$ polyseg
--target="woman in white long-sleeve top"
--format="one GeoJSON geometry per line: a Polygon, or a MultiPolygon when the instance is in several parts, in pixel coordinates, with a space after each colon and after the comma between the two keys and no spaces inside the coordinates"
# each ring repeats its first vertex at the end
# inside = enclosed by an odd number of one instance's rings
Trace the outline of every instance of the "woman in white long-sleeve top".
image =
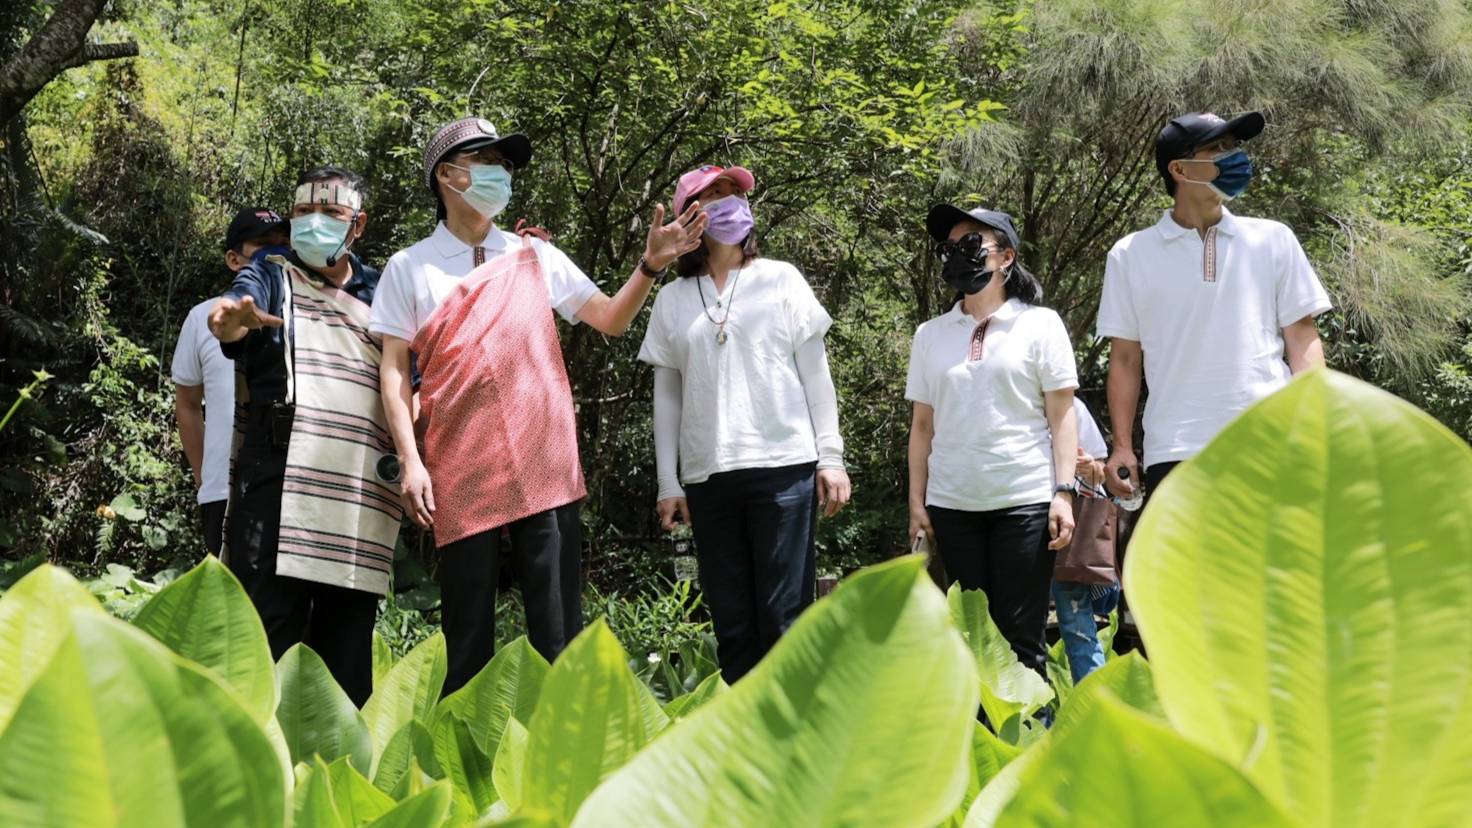
{"type": "Polygon", "coordinates": [[[849,501],[850,484],[844,468],[835,392],[822,339],[832,322],[795,266],[759,256],[747,194],[755,184],[750,172],[740,167],[705,166],[681,176],[673,203],[681,210],[698,200],[709,221],[701,247],[678,260],[678,278],[660,289],[638,358],[655,366],[654,430],[659,486],[657,510],[666,531],[683,519],[693,530],[703,596],[711,612],[723,677],[732,683],[750,670],[813,599],[815,575],[815,526],[818,507],[834,515],[849,501]]]}

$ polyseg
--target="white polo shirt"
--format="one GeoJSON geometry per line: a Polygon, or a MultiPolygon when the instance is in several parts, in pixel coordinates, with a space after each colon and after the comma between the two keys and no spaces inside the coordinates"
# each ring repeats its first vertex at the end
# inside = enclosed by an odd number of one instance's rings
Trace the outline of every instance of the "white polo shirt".
{"type": "MultiPolygon", "coordinates": [[[[439,304],[461,279],[475,268],[473,248],[454,236],[441,221],[432,235],[393,255],[384,269],[372,303],[370,331],[411,341],[439,304]]],[[[599,289],[564,253],[551,244],[532,238],[552,306],[567,321],[576,324],[576,313],[599,289]]],[[[493,226],[482,243],[487,261],[515,248],[522,243],[521,237],[493,226]]]]}
{"type": "Polygon", "coordinates": [[[1052,440],[1044,405],[1044,393],[1078,387],[1073,351],[1064,324],[1055,311],[1010,299],[991,316],[981,343],[980,358],[974,358],[973,343],[981,323],[963,311],[959,302],[948,312],[919,326],[913,339],[905,398],[934,407],[935,432],[928,461],[927,505],[967,511],[986,511],[1051,501],[1053,495],[1052,440]]]}
{"type": "Polygon", "coordinates": [[[1144,415],[1144,461],[1147,465],[1188,459],[1200,452],[1237,414],[1285,385],[1292,375],[1284,357],[1283,327],[1331,309],[1331,302],[1292,231],[1279,221],[1235,216],[1225,210],[1206,241],[1195,230],[1177,224],[1168,209],[1154,226],[1123,237],[1108,254],[1097,328],[1099,337],[1114,337],[1141,342],[1148,393],[1144,415]],[[1207,256],[1214,239],[1215,259],[1207,256]]]}
{"type": "Polygon", "coordinates": [[[220,343],[208,329],[208,315],[215,299],[211,298],[195,306],[187,316],[181,330],[172,361],[171,378],[176,384],[186,386],[204,386],[205,418],[204,453],[201,464],[201,485],[197,493],[197,502],[206,503],[227,500],[229,493],[229,465],[233,427],[235,384],[235,364],[221,350],[220,343]]]}
{"type": "Polygon", "coordinates": [[[730,275],[719,295],[710,276],[676,278],[659,289],[637,359],[681,372],[682,403],[678,458],[680,483],[687,485],[705,482],[711,474],[747,468],[772,468],[816,461],[818,457],[815,432],[795,358],[797,348],[815,336],[822,337],[833,323],[797,267],[785,262],[758,257],[730,275]],[[712,321],[726,319],[727,342],[716,342],[718,327],[712,321]]]}

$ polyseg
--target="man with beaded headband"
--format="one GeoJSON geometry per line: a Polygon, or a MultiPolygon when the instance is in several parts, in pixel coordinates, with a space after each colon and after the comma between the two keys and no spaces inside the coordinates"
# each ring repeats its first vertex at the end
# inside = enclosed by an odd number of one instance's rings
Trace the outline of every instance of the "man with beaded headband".
{"type": "Polygon", "coordinates": [[[451,693],[475,675],[492,657],[500,536],[507,533],[525,603],[529,642],[550,661],[581,630],[580,505],[585,489],[578,453],[573,402],[552,311],[573,325],[580,321],[607,335],[623,335],[661,274],[678,256],[698,245],[706,222],[696,203],[666,225],[662,206],[656,206],[641,260],[616,295],[609,297],[562,252],[536,232],[510,233],[494,223],[510,201],[513,177],[523,177],[531,156],[531,142],[522,134],[501,135],[484,118],[462,118],[441,127],[424,153],[424,183],[437,200],[438,224],[430,236],[390,257],[370,329],[383,337],[382,393],[392,435],[403,465],[402,505],[419,525],[433,530],[439,555],[443,623],[450,663],[443,692],[451,693]],[[411,378],[411,351],[422,376],[416,409],[411,378]]]}
{"type": "Polygon", "coordinates": [[[275,659],[297,642],[307,643],[323,660],[349,697],[361,706],[372,691],[372,634],[379,597],[386,594],[402,512],[397,497],[397,468],[378,389],[380,339],[369,331],[369,309],[380,277],[377,270],[363,263],[350,249],[366,227],[360,176],[339,167],[322,167],[302,174],[291,211],[290,251],[256,260],[242,269],[211,311],[208,325],[238,369],[237,429],[226,531],[226,561],[249,593],[262,618],[275,659]]]}

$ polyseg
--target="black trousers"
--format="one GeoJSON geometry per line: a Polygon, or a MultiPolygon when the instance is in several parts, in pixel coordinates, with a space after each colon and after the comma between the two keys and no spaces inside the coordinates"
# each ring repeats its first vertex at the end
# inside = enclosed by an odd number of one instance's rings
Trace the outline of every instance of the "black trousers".
{"type": "Polygon", "coordinates": [[[712,617],[722,675],[732,685],[753,668],[814,599],[815,583],[816,463],[806,463],[787,467],[744,469],[711,475],[705,482],[686,487],[702,593],[712,617]]]}
{"type": "Polygon", "coordinates": [[[218,557],[221,551],[224,521],[228,499],[199,504],[201,527],[207,552],[218,557]]]}
{"type": "MultiPolygon", "coordinates": [[[[513,568],[521,589],[527,616],[528,639],[535,650],[551,662],[582,629],[581,588],[581,547],[580,500],[515,521],[508,525],[513,568]]],[[[499,572],[501,527],[444,545],[438,549],[442,628],[446,638],[449,663],[443,694],[449,695],[474,677],[493,657],[495,646],[495,614],[499,572]]]]}
{"type": "Polygon", "coordinates": [[[1056,553],[1048,548],[1048,503],[1043,503],[989,511],[962,511],[933,506],[927,508],[935,533],[937,549],[951,578],[965,589],[980,589],[987,594],[990,616],[1021,662],[1046,678],[1047,649],[1045,632],[1056,553]]]}
{"type": "Polygon", "coordinates": [[[1144,475],[1147,501],[1150,496],[1165,478],[1170,473],[1179,465],[1181,461],[1172,461],[1152,464],[1146,468],[1144,475]]]}
{"type": "Polygon", "coordinates": [[[227,565],[245,587],[263,621],[274,659],[279,659],[293,644],[304,643],[320,656],[349,698],[361,708],[372,692],[372,640],[379,595],[275,574],[285,456],[274,457],[274,449],[252,456],[244,445],[237,460],[237,478],[228,526],[229,551],[227,565]],[[279,459],[281,472],[270,474],[279,459]]]}

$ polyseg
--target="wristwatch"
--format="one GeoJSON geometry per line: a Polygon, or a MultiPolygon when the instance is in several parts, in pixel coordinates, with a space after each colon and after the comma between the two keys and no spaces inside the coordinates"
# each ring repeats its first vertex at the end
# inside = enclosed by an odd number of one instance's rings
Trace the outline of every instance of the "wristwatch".
{"type": "Polygon", "coordinates": [[[663,277],[668,270],[669,266],[659,270],[653,269],[642,255],[636,268],[642,273],[650,278],[657,280],[663,277]]]}
{"type": "Polygon", "coordinates": [[[1064,493],[1076,497],[1078,493],[1078,486],[1076,482],[1071,482],[1067,483],[1061,483],[1054,486],[1053,495],[1064,493]]]}

